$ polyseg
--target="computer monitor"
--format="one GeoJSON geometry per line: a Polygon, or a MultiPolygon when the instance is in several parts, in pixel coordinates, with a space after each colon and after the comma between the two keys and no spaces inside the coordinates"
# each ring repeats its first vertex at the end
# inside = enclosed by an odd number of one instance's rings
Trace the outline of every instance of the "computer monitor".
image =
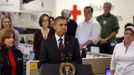
{"type": "Polygon", "coordinates": [[[105,71],[105,75],[110,75],[110,68],[106,68],[105,71]]]}

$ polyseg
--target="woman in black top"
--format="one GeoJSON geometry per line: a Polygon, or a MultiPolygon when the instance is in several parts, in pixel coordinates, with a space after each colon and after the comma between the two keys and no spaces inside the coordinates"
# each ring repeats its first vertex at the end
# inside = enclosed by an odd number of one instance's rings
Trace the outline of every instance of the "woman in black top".
{"type": "Polygon", "coordinates": [[[2,29],[0,32],[0,66],[1,64],[0,69],[1,73],[0,75],[23,75],[23,55],[20,50],[16,49],[15,45],[14,47],[15,37],[15,33],[13,29],[9,28],[5,29],[2,29]]]}
{"type": "Polygon", "coordinates": [[[46,39],[47,39],[47,37],[52,35],[53,34],[55,33],[50,29],[50,20],[48,15],[46,14],[42,14],[39,19],[39,24],[41,28],[41,29],[37,31],[34,35],[34,47],[33,45],[34,50],[33,48],[35,55],[34,59],[39,60],[40,54],[40,50],[42,41],[46,39]]]}

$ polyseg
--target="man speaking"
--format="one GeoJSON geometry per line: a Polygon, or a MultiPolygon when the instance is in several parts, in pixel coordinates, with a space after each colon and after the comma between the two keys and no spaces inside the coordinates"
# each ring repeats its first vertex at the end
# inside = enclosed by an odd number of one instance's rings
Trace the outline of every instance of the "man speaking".
{"type": "Polygon", "coordinates": [[[55,34],[49,37],[48,38],[47,40],[43,41],[41,48],[40,66],[45,63],[56,64],[58,64],[64,62],[70,62],[76,64],[80,64],[82,63],[82,59],[81,59],[79,47],[78,40],[76,38],[66,35],[65,35],[67,31],[67,23],[66,18],[62,17],[63,16],[59,16],[55,18],[54,24],[55,34]]]}

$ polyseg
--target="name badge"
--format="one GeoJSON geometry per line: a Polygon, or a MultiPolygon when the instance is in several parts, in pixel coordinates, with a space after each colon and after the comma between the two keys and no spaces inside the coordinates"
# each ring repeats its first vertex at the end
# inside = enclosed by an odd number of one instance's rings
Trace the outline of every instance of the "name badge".
{"type": "Polygon", "coordinates": [[[107,22],[105,19],[103,22],[104,26],[107,22]]]}
{"type": "Polygon", "coordinates": [[[18,58],[18,61],[22,60],[22,58],[18,58]]]}

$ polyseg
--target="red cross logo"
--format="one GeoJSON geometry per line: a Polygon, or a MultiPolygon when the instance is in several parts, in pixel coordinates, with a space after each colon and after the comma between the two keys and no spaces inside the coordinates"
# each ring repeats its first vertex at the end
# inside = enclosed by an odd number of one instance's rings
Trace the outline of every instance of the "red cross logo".
{"type": "Polygon", "coordinates": [[[77,20],[77,16],[80,15],[81,15],[81,10],[77,10],[77,5],[73,5],[73,10],[71,10],[71,14],[73,15],[73,20],[77,21],[75,20],[77,20]]]}

